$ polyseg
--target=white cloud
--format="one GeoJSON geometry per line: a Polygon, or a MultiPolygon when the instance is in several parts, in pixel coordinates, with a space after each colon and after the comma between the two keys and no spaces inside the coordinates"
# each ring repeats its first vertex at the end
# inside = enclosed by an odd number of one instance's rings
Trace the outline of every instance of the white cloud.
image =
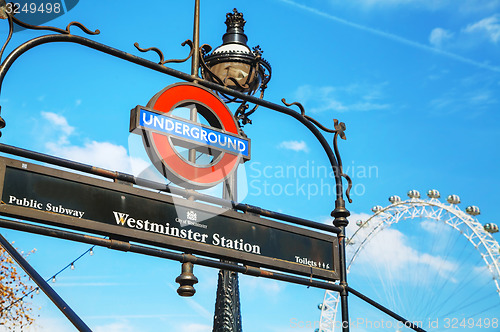
{"type": "Polygon", "coordinates": [[[306,112],[315,113],[330,111],[340,112],[353,111],[367,111],[387,109],[390,108],[390,104],[376,102],[384,97],[382,90],[386,83],[369,85],[367,84],[353,84],[341,87],[327,86],[319,87],[307,85],[300,86],[294,93],[295,99],[301,102],[306,107],[306,112]]]}
{"type": "Polygon", "coordinates": [[[469,25],[463,29],[463,32],[476,35],[483,36],[490,40],[492,42],[496,44],[500,39],[500,22],[499,15],[494,15],[483,19],[475,23],[469,25]]]}
{"type": "Polygon", "coordinates": [[[310,109],[305,109],[314,113],[321,112],[326,110],[345,111],[349,109],[344,105],[333,96],[332,95],[336,90],[336,88],[327,86],[328,87],[313,87],[309,85],[305,85],[298,88],[295,94],[297,99],[298,100],[305,105],[313,100],[317,100],[317,104],[322,106],[313,107],[310,109]]]}
{"type": "Polygon", "coordinates": [[[70,126],[67,121],[67,120],[64,116],[51,112],[41,112],[42,117],[43,117],[47,120],[54,126],[63,132],[64,134],[69,135],[73,133],[74,129],[74,127],[70,126]]]}
{"type": "Polygon", "coordinates": [[[436,28],[432,30],[430,34],[429,39],[430,44],[434,46],[439,48],[447,41],[452,38],[453,34],[453,33],[447,30],[440,28],[436,28]]]}
{"type": "Polygon", "coordinates": [[[54,135],[53,139],[48,141],[45,146],[49,153],[59,157],[115,171],[119,171],[132,174],[138,174],[148,169],[151,165],[142,159],[129,156],[126,147],[108,142],[89,141],[80,146],[71,144],[70,138],[76,129],[69,124],[67,120],[64,116],[51,112],[41,112],[42,117],[46,119],[47,123],[50,128],[51,135],[54,135]]]}
{"type": "Polygon", "coordinates": [[[134,170],[144,170],[150,166],[145,160],[134,158],[129,156],[125,147],[108,142],[102,142],[92,141],[90,142],[86,142],[83,146],[69,145],[62,145],[58,143],[48,142],[46,146],[50,153],[75,161],[89,164],[106,169],[128,173],[133,173],[134,170]]]}
{"type": "Polygon", "coordinates": [[[292,150],[298,152],[302,151],[303,152],[309,152],[309,149],[307,145],[304,141],[297,141],[294,140],[290,141],[284,141],[279,144],[278,147],[283,149],[292,150]]]}
{"type": "Polygon", "coordinates": [[[370,237],[369,241],[367,241],[357,257],[353,266],[353,270],[357,266],[361,266],[371,271],[375,267],[387,273],[387,277],[395,278],[405,278],[405,271],[410,267],[414,270],[420,268],[429,268],[437,273],[437,275],[444,279],[452,282],[456,282],[453,276],[454,271],[459,267],[456,263],[445,259],[441,257],[418,251],[409,245],[406,235],[398,230],[385,225],[377,231],[373,232],[376,226],[380,224],[380,219],[372,218],[367,227],[360,228],[355,224],[357,220],[367,221],[372,215],[362,213],[360,214],[353,214],[349,219],[350,223],[346,231],[348,237],[352,236],[354,240],[354,244],[347,247],[348,261],[366,238],[370,237]],[[357,231],[356,236],[351,235],[357,231]]]}
{"type": "Polygon", "coordinates": [[[175,330],[175,331],[184,332],[211,332],[212,330],[212,326],[203,324],[191,323],[187,323],[183,325],[178,325],[175,330]]]}
{"type": "Polygon", "coordinates": [[[426,231],[432,234],[439,234],[443,229],[443,227],[444,223],[440,223],[436,221],[432,220],[422,220],[424,221],[420,222],[420,227],[426,231]]]}
{"type": "Polygon", "coordinates": [[[122,321],[124,322],[116,322],[110,323],[105,325],[97,326],[93,329],[96,332],[132,332],[139,331],[135,329],[126,321],[122,321]]]}
{"type": "Polygon", "coordinates": [[[485,265],[478,265],[473,267],[472,270],[475,276],[476,275],[486,280],[491,280],[491,278],[492,274],[487,265],[483,264],[485,265]]]}
{"type": "Polygon", "coordinates": [[[59,138],[57,144],[68,144],[68,137],[74,132],[75,128],[69,125],[65,117],[52,112],[41,112],[42,117],[46,119],[52,130],[59,131],[59,138]]]}
{"type": "Polygon", "coordinates": [[[494,92],[488,88],[471,89],[470,87],[466,87],[466,91],[454,89],[449,90],[443,95],[430,101],[430,106],[436,111],[441,114],[448,114],[448,115],[461,110],[466,110],[469,112],[469,116],[481,111],[487,107],[493,105],[498,104],[499,102],[494,92]],[[473,109],[473,112],[469,111],[473,109]]]}
{"type": "Polygon", "coordinates": [[[263,278],[259,278],[248,276],[241,275],[239,278],[240,282],[240,291],[244,297],[245,296],[251,294],[265,294],[271,299],[278,299],[278,295],[284,290],[285,286],[284,282],[277,282],[279,281],[263,278]]]}
{"type": "Polygon", "coordinates": [[[432,269],[436,271],[439,276],[452,282],[457,284],[457,280],[453,277],[454,271],[458,270],[458,266],[456,263],[449,261],[437,256],[433,256],[429,254],[425,253],[418,255],[415,261],[418,265],[428,266],[432,269]]]}
{"type": "MultiPolygon", "coordinates": [[[[420,252],[409,246],[405,235],[396,229],[386,228],[378,233],[367,243],[362,252],[358,257],[355,264],[366,264],[369,266],[379,266],[394,278],[405,277],[404,271],[407,271],[409,266],[413,269],[427,267],[437,272],[440,277],[454,282],[453,273],[457,268],[457,264],[446,260],[438,256],[433,256],[429,254],[420,252]]],[[[364,232],[369,232],[369,227],[367,230],[363,230],[357,235],[360,235],[364,232]]],[[[355,242],[354,247],[358,246],[361,242],[355,242]]]]}

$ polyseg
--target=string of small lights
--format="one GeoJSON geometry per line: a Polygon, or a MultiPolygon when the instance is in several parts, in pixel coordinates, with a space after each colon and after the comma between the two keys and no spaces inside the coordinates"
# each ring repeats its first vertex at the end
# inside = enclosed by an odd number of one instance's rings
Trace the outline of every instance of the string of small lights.
{"type": "MultiPolygon", "coordinates": [[[[75,259],[73,260],[68,264],[56,273],[51,277],[47,278],[45,281],[47,282],[52,281],[54,284],[56,281],[56,277],[67,269],[70,268],[68,269],[74,270],[75,268],[75,263],[82,258],[88,253],[91,256],[95,255],[93,250],[95,246],[95,245],[88,249],[75,259]]],[[[36,287],[29,292],[27,293],[23,296],[12,302],[7,306],[1,309],[0,312],[2,312],[9,309],[14,305],[20,302],[22,305],[24,298],[25,298],[29,296],[34,292],[39,295],[40,291],[39,287],[36,287]]]]}

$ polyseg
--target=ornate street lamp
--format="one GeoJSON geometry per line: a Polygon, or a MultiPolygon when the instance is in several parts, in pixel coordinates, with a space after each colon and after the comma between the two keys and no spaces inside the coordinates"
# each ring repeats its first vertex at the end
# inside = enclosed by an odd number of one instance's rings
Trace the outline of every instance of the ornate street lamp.
{"type": "MultiPolygon", "coordinates": [[[[213,82],[249,95],[253,95],[260,87],[261,91],[261,99],[271,77],[271,67],[269,63],[262,58],[262,51],[259,46],[254,47],[252,51],[247,44],[248,39],[244,31],[244,26],[246,22],[243,18],[243,14],[234,9],[232,13],[226,13],[226,20],[227,30],[223,37],[223,44],[215,49],[209,54],[211,47],[207,45],[202,46],[202,55],[201,68],[203,78],[213,82]]],[[[241,101],[236,98],[221,94],[225,101],[230,102],[241,101]]]]}

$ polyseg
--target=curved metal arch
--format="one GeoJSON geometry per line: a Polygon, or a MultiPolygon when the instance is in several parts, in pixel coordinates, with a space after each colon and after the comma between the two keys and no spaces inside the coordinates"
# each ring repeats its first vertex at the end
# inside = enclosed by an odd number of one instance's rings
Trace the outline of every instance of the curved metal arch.
{"type": "MultiPolygon", "coordinates": [[[[427,200],[417,198],[413,198],[405,201],[396,202],[375,213],[366,220],[363,224],[376,220],[377,224],[363,240],[352,256],[347,267],[348,273],[356,258],[371,238],[385,228],[402,220],[418,218],[422,217],[437,221],[441,221],[458,231],[469,241],[480,254],[492,276],[500,297],[500,246],[490,233],[486,232],[477,219],[467,214],[463,211],[455,204],[445,204],[434,198],[427,200]],[[469,233],[465,232],[469,229],[469,233]],[[482,252],[482,248],[486,253],[482,252]]],[[[335,318],[338,310],[338,295],[330,291],[326,291],[321,308],[321,314],[318,332],[327,332],[334,331],[335,318]]],[[[354,240],[361,227],[345,242],[348,246],[354,240]]]]}
{"type": "Polygon", "coordinates": [[[319,141],[327,156],[335,176],[336,186],[336,197],[343,202],[342,178],[338,161],[331,147],[315,124],[297,112],[289,108],[233,90],[209,81],[205,80],[145,59],[80,36],[68,34],[49,34],[32,39],[15,48],[5,59],[0,66],[0,93],[6,74],[14,62],[23,54],[34,47],[45,44],[56,42],[67,42],[79,44],[119,58],[142,66],[189,82],[195,81],[199,84],[208,88],[246,100],[251,103],[265,107],[293,117],[304,125],[315,137],[319,141]]]}
{"type": "MultiPolygon", "coordinates": [[[[344,140],[346,127],[344,123],[334,119],[335,127],[332,148],[320,131],[326,128],[310,118],[289,108],[252,96],[243,93],[200,78],[194,72],[190,75],[162,65],[160,60],[160,64],[155,63],[108,46],[80,36],[72,35],[69,30],[72,24],[82,28],[81,24],[70,23],[65,31],[56,28],[46,27],[39,27],[40,29],[58,32],[63,35],[51,34],[31,39],[14,49],[0,65],[0,91],[7,71],[20,55],[39,45],[54,42],[70,42],[79,44],[142,66],[190,82],[195,82],[200,85],[227,95],[291,116],[296,119],[310,131],[320,143],[327,156],[334,174],[336,186],[336,192],[335,207],[331,214],[334,219],[333,224],[341,230],[338,234],[339,244],[340,270],[340,283],[339,290],[341,298],[342,312],[342,320],[348,323],[347,302],[348,290],[345,261],[345,228],[348,224],[347,218],[350,214],[345,206],[343,184],[342,178],[346,179],[348,186],[346,193],[347,200],[351,202],[349,195],[352,183],[349,177],[343,173],[340,155],[337,143],[339,135],[344,140]]],[[[195,4],[195,31],[198,24],[196,20],[199,20],[199,0],[195,4]]],[[[197,56],[193,54],[193,68],[197,69],[199,65],[197,56]]],[[[198,52],[198,39],[194,37],[194,49],[198,52]]],[[[5,126],[5,121],[0,117],[0,129],[5,126]]],[[[10,40],[9,36],[0,53],[0,62],[4,47],[10,40]]],[[[10,32],[12,28],[12,17],[9,21],[10,32]]],[[[348,325],[344,330],[349,330],[348,325]]],[[[84,28],[84,32],[89,33],[84,28]]]]}

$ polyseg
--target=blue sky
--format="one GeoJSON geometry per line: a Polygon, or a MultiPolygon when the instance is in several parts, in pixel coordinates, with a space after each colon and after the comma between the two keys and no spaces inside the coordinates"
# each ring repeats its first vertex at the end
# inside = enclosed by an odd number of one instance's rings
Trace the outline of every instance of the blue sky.
{"type": "MultiPolygon", "coordinates": [[[[408,0],[296,1],[284,0],[232,1],[201,1],[201,42],[217,47],[225,30],[225,14],[235,7],[245,15],[249,46],[260,45],[274,70],[265,98],[276,103],[298,101],[305,105],[306,113],[332,128],[334,117],[347,124],[347,141],[338,142],[346,170],[354,181],[351,223],[368,216],[373,205],[387,205],[389,196],[397,194],[404,198],[408,190],[417,189],[423,194],[429,189],[437,189],[444,195],[459,194],[463,209],[470,204],[481,207],[480,222],[498,222],[499,153],[500,67],[500,1],[496,0],[408,0]]],[[[4,81],[0,102],[6,125],[1,142],[111,169],[140,174],[149,166],[140,142],[128,133],[129,111],[137,105],[145,105],[154,94],[177,80],[78,45],[52,43],[27,52],[11,68],[4,81]]],[[[195,273],[200,281],[196,288],[198,292],[191,300],[177,297],[175,279],[180,274],[180,263],[97,248],[95,254],[79,260],[75,270],[61,274],[54,286],[79,315],[96,331],[207,331],[211,329],[215,298],[217,271],[196,266],[195,273]]],[[[331,222],[330,213],[334,209],[333,179],[320,172],[328,160],[313,136],[294,119],[261,108],[252,116],[253,124],[244,126],[245,132],[252,140],[252,159],[241,172],[240,198],[243,202],[322,222],[331,222]],[[279,172],[285,167],[310,170],[304,177],[279,172]],[[288,194],[281,191],[288,183],[293,190],[288,194]]],[[[141,47],[159,47],[167,58],[184,58],[188,51],[179,44],[192,37],[193,2],[189,1],[110,2],[83,1],[68,13],[49,23],[64,28],[70,21],[80,21],[92,30],[99,29],[101,34],[91,39],[157,62],[156,54],[140,54],[132,45],[137,41],[141,47]]],[[[323,291],[294,285],[242,276],[240,285],[244,331],[301,331],[291,326],[291,319],[314,322],[319,319],[317,304],[323,300],[323,291]]],[[[49,277],[88,249],[87,245],[4,230],[3,234],[23,250],[38,249],[29,261],[44,276],[49,277]]],[[[32,302],[38,315],[35,331],[71,331],[72,327],[44,295],[37,295],[32,302]]],[[[410,235],[419,233],[403,225],[392,234],[401,244],[425,254],[410,235]]],[[[24,31],[15,33],[7,51],[40,33],[24,31]]],[[[351,297],[352,312],[368,309],[351,297]]],[[[171,66],[189,73],[190,65],[186,63],[171,66]]],[[[361,282],[354,279],[350,285],[363,290],[361,282]]],[[[7,24],[2,21],[1,33],[6,36],[7,24]]]]}

